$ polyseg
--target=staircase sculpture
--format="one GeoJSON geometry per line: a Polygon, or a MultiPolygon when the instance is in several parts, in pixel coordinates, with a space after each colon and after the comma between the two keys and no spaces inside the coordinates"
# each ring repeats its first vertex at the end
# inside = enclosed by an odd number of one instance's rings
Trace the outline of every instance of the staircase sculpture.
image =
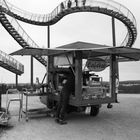
{"type": "MultiPolygon", "coordinates": [[[[86,0],[86,3],[83,3],[83,0],[77,0],[76,4],[75,0],[71,0],[71,5],[68,5],[68,0],[65,1],[56,7],[51,13],[42,15],[40,14],[34,14],[20,9],[15,6],[4,0],[0,0],[0,21],[5,29],[9,32],[9,33],[23,48],[28,47],[33,47],[37,48],[39,47],[30,37],[24,30],[20,25],[17,20],[20,20],[27,23],[36,25],[45,26],[49,26],[54,24],[58,22],[60,19],[69,14],[77,12],[94,12],[104,14],[115,18],[119,20],[125,25],[127,29],[127,33],[124,39],[120,45],[123,46],[132,47],[136,39],[137,35],[137,29],[136,20],[134,16],[129,9],[122,5],[112,0],[86,0]],[[62,6],[63,3],[63,8],[62,6]]],[[[41,63],[46,66],[47,64],[47,60],[45,57],[37,56],[33,56],[41,63]]]]}

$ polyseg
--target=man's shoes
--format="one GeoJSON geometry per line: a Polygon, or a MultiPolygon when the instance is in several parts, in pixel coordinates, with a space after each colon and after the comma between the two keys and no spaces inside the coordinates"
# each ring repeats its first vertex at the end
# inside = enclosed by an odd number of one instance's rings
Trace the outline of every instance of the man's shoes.
{"type": "Polygon", "coordinates": [[[64,120],[57,118],[56,117],[55,122],[62,125],[66,124],[68,123],[64,120]]]}
{"type": "Polygon", "coordinates": [[[59,123],[59,118],[56,118],[55,121],[57,123],[59,123]]]}
{"type": "Polygon", "coordinates": [[[64,120],[60,119],[59,120],[59,124],[63,125],[68,123],[64,120]]]}

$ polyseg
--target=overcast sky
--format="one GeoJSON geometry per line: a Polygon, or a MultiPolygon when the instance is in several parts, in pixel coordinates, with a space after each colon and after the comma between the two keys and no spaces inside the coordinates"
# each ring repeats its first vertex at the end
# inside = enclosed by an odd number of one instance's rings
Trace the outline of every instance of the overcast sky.
{"type": "MultiPolygon", "coordinates": [[[[66,44],[78,41],[82,41],[87,42],[101,44],[112,45],[111,30],[111,18],[107,16],[101,14],[93,13],[76,13],[68,15],[63,18],[56,24],[51,26],[51,47],[55,47],[66,44]]],[[[49,13],[60,4],[63,0],[7,0],[12,4],[24,10],[35,13],[45,14],[49,13]]],[[[38,26],[32,25],[25,23],[19,21],[23,28],[40,47],[47,47],[47,27],[38,26]]],[[[140,80],[140,62],[128,62],[119,64],[120,76],[120,80],[140,80]]],[[[21,48],[19,44],[15,41],[1,25],[0,28],[0,39],[1,45],[0,49],[8,54],[21,48]]],[[[137,23],[138,32],[139,33],[140,20],[139,12],[140,14],[139,4],[139,0],[118,0],[116,1],[126,6],[134,15],[136,17],[137,23]]],[[[19,77],[19,82],[30,82],[30,56],[14,56],[17,60],[24,64],[25,70],[24,74],[19,77]]],[[[0,82],[7,83],[15,82],[15,74],[12,73],[0,67],[0,82]]],[[[120,22],[116,20],[116,34],[117,44],[118,46],[125,36],[126,30],[125,26],[120,22]]],[[[41,81],[45,73],[45,69],[44,66],[34,59],[34,80],[35,82],[35,77],[39,77],[40,81],[41,81]]],[[[140,49],[140,39],[139,34],[133,47],[140,49]]],[[[100,74],[105,78],[103,79],[108,79],[107,69],[100,74]]]]}

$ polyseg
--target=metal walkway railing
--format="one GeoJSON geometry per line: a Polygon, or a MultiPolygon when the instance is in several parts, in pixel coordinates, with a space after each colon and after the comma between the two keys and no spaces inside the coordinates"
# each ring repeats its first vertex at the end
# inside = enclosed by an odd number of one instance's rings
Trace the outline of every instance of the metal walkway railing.
{"type": "MultiPolygon", "coordinates": [[[[23,48],[28,47],[32,47],[39,48],[39,47],[30,37],[21,26],[16,19],[12,13],[12,16],[8,16],[7,14],[3,13],[3,10],[6,12],[4,7],[4,10],[3,7],[0,7],[0,20],[3,26],[9,33],[23,48]]],[[[36,59],[44,65],[46,66],[47,64],[47,57],[39,56],[34,56],[36,59]]],[[[9,10],[9,8],[7,4],[3,1],[2,4],[4,4],[5,7],[8,7],[6,9],[9,10]]]]}
{"type": "MultiPolygon", "coordinates": [[[[30,37],[23,29],[17,21],[16,19],[20,20],[24,22],[37,25],[46,26],[54,24],[60,20],[63,17],[68,14],[70,14],[76,12],[94,12],[103,14],[108,15],[117,19],[121,21],[126,27],[128,32],[127,32],[126,36],[120,45],[122,46],[126,46],[131,47],[134,43],[136,39],[137,35],[137,29],[136,20],[134,16],[129,9],[115,1],[111,0],[86,0],[86,2],[84,5],[83,0],[77,0],[76,4],[75,0],[71,0],[71,4],[69,6],[68,4],[68,0],[67,0],[63,2],[54,9],[51,13],[47,14],[34,14],[20,9],[13,5],[8,2],[5,2],[5,0],[0,0],[1,12],[2,15],[6,17],[11,27],[6,27],[6,20],[5,23],[2,21],[4,18],[1,21],[8,32],[10,32],[8,28],[12,28],[16,30],[16,37],[14,34],[10,33],[22,47],[39,47],[30,37]],[[11,19],[8,18],[12,17],[11,18],[11,19]],[[21,38],[19,39],[16,38],[21,38]]],[[[46,65],[47,61],[45,64],[46,59],[41,57],[36,58],[40,61],[45,65],[46,65]],[[45,60],[43,61],[40,60],[45,60]]]]}
{"type": "Polygon", "coordinates": [[[24,73],[24,65],[23,65],[16,60],[12,57],[9,55],[5,53],[0,50],[0,66],[1,66],[6,69],[10,71],[19,75],[22,75],[20,74],[24,73]]]}

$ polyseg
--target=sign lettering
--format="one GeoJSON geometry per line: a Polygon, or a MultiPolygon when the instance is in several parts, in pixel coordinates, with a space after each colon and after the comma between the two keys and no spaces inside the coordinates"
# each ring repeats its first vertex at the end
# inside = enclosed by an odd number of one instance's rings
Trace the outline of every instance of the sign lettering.
{"type": "Polygon", "coordinates": [[[106,63],[103,59],[99,58],[96,58],[92,59],[88,59],[86,63],[87,68],[91,71],[93,71],[97,72],[102,71],[107,67],[106,63]]]}

